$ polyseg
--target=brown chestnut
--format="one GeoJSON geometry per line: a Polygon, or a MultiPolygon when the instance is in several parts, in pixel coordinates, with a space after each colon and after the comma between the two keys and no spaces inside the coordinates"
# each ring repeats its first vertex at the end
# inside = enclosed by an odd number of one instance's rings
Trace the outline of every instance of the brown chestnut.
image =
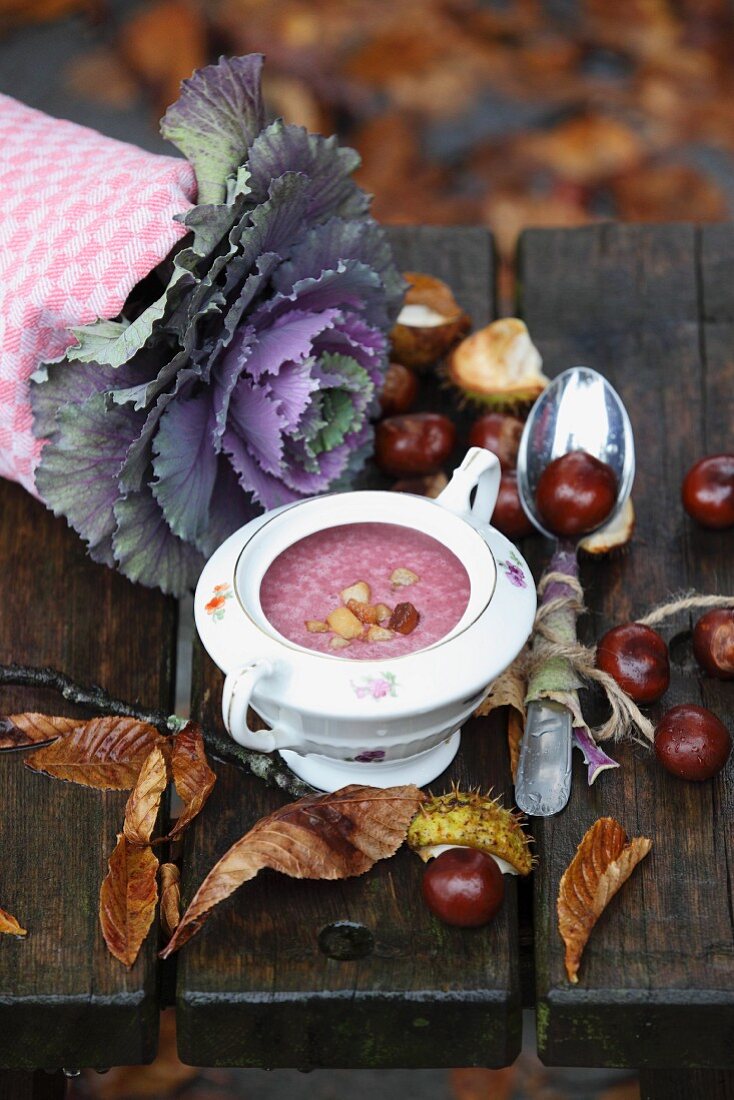
{"type": "Polygon", "coordinates": [[[696,623],[693,633],[693,651],[697,662],[711,677],[724,680],[734,679],[734,608],[715,608],[705,613],[696,623]]]}
{"type": "Polygon", "coordinates": [[[433,413],[418,413],[387,418],[377,423],[375,438],[375,459],[378,466],[384,473],[397,477],[420,475],[438,472],[449,456],[456,442],[456,430],[454,424],[444,415],[433,413]]]}
{"type": "Polygon", "coordinates": [[[536,491],[536,501],[539,512],[547,528],[557,535],[573,537],[591,532],[601,525],[613,510],[617,495],[617,477],[610,466],[584,451],[573,451],[550,462],[540,476],[536,491]]]}
{"type": "Polygon", "coordinates": [[[682,704],[669,709],[661,718],[656,728],[654,745],[657,758],[668,771],[680,778],[693,781],[702,781],[716,775],[725,765],[731,750],[731,737],[725,726],[711,711],[694,704],[682,704]]]}
{"type": "Polygon", "coordinates": [[[613,628],[603,635],[597,646],[596,667],[609,674],[634,701],[641,704],[653,703],[659,699],[668,688],[670,680],[670,668],[668,651],[665,641],[657,632],[648,626],[633,621],[613,628]]]}
{"type": "Polygon", "coordinates": [[[721,453],[704,457],[693,465],[686,474],[682,487],[682,502],[687,513],[702,526],[715,529],[722,529],[734,526],[734,454],[721,453]]]}
{"type": "Polygon", "coordinates": [[[519,445],[524,423],[515,417],[494,412],[489,412],[477,419],[471,427],[469,435],[469,444],[487,449],[497,455],[504,471],[515,469],[519,445]]]}
{"type": "Polygon", "coordinates": [[[422,894],[427,906],[432,913],[445,923],[461,927],[479,927],[492,919],[501,907],[504,897],[504,879],[499,867],[493,858],[481,851],[463,847],[449,848],[430,862],[425,871],[422,881],[422,894]]]}
{"type": "Polygon", "coordinates": [[[437,473],[400,479],[391,486],[391,491],[409,493],[434,499],[438,497],[448,483],[448,478],[442,470],[437,473]]]}
{"type": "Polygon", "coordinates": [[[535,529],[525,512],[520,501],[517,485],[516,471],[510,471],[501,475],[499,492],[491,520],[493,526],[507,537],[513,540],[519,539],[534,533],[535,529]]]}
{"type": "Polygon", "coordinates": [[[414,373],[402,364],[390,363],[387,369],[382,389],[379,395],[379,401],[383,415],[390,416],[407,412],[415,402],[418,391],[418,381],[414,373]]]}

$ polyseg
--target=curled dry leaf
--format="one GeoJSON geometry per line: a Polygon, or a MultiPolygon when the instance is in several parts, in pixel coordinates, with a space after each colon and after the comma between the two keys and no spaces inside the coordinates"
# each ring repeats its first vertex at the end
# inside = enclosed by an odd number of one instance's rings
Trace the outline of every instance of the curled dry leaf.
{"type": "Polygon", "coordinates": [[[49,716],[33,712],[23,713],[0,717],[0,750],[10,750],[48,743],[68,734],[84,723],[82,719],[75,719],[63,716],[49,716]]]}
{"type": "Polygon", "coordinates": [[[117,844],[109,860],[109,871],[101,886],[99,914],[103,936],[110,952],[129,969],[134,963],[153,920],[157,898],[157,878],[158,860],[151,848],[131,845],[122,834],[118,834],[117,844]]]}
{"type": "Polygon", "coordinates": [[[165,745],[166,739],[160,736],[153,726],[128,717],[97,717],[86,722],[64,737],[37,751],[25,759],[24,764],[28,767],[56,778],[100,789],[130,789],[134,786],[143,763],[153,747],[165,745]]]}
{"type": "Polygon", "coordinates": [[[198,724],[190,722],[174,737],[171,759],[171,767],[176,791],[184,804],[182,812],[169,835],[171,840],[177,838],[203,807],[216,781],[216,775],[208,765],[205,752],[201,728],[198,724]]]}
{"type": "Polygon", "coordinates": [[[559,932],[565,944],[565,966],[569,980],[574,983],[578,981],[577,975],[582,954],[594,925],[611,899],[631,874],[635,867],[649,852],[652,842],[648,838],[638,837],[629,840],[622,826],[614,818],[604,817],[596,821],[585,834],[571,862],[561,878],[557,906],[559,932]]]}
{"type": "Polygon", "coordinates": [[[382,789],[351,785],[330,794],[309,796],[280,808],[260,821],[221,858],[202,883],[182,919],[175,934],[160,956],[167,957],[189,940],[202,925],[212,908],[267,867],[295,878],[338,879],[364,874],[377,861],[393,855],[404,841],[410,823],[424,798],[420,790],[412,785],[382,789]]]}
{"type": "Polygon", "coordinates": [[[524,719],[522,714],[514,708],[508,709],[507,726],[507,738],[510,763],[511,776],[513,783],[515,783],[522,739],[524,732],[524,719]]]}
{"type": "Polygon", "coordinates": [[[160,866],[160,916],[162,932],[167,939],[173,935],[179,923],[180,917],[180,870],[174,863],[165,863],[160,866]]]}
{"type": "Polygon", "coordinates": [[[6,934],[16,936],[27,936],[27,930],[20,925],[16,918],[0,907],[0,934],[6,934]]]}
{"type": "Polygon", "coordinates": [[[166,761],[160,747],[154,746],[142,765],[135,785],[126,803],[123,831],[125,837],[132,845],[144,845],[149,844],[160,806],[161,798],[168,781],[166,761]]]}

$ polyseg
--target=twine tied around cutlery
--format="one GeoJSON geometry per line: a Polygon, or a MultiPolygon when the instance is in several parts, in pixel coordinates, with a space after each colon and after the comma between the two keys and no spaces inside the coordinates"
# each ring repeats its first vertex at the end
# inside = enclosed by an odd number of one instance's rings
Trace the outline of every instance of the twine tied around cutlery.
{"type": "MultiPolygon", "coordinates": [[[[583,587],[575,576],[551,568],[538,582],[538,594],[541,600],[536,615],[531,639],[515,661],[496,681],[479,712],[484,713],[501,705],[512,706],[524,715],[525,705],[535,694],[533,686],[541,673],[553,663],[566,666],[577,686],[593,682],[600,686],[610,706],[610,715],[602,725],[590,731],[595,741],[600,742],[630,738],[640,741],[639,734],[651,745],[654,739],[654,725],[612,677],[596,667],[596,645],[587,646],[568,637],[568,632],[558,628],[564,621],[573,620],[585,611],[583,587]],[[550,585],[562,585],[569,592],[544,602],[542,597],[550,585]]],[[[635,621],[643,625],[655,626],[679,614],[721,607],[734,607],[734,596],[706,595],[690,591],[672,597],[635,621]]]]}

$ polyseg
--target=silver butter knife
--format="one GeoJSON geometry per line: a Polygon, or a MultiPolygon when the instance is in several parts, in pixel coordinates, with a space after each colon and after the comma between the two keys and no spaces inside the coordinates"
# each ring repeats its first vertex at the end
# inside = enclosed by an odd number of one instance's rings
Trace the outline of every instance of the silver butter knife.
{"type": "Polygon", "coordinates": [[[518,807],[528,815],[546,817],[558,813],[568,803],[571,787],[572,719],[571,712],[559,703],[542,701],[529,703],[515,782],[515,800],[518,807]]]}

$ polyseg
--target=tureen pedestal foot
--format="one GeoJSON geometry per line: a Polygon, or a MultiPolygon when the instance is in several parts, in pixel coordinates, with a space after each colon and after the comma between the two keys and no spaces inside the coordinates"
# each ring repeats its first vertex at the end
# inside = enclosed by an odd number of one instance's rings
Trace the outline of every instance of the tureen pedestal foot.
{"type": "Polygon", "coordinates": [[[332,792],[350,784],[358,784],[384,788],[411,783],[423,787],[437,778],[452,762],[458,750],[460,742],[460,730],[456,730],[449,738],[432,748],[414,756],[393,762],[375,761],[339,761],[313,754],[303,756],[289,750],[281,750],[280,755],[291,770],[300,778],[318,790],[332,792]]]}

